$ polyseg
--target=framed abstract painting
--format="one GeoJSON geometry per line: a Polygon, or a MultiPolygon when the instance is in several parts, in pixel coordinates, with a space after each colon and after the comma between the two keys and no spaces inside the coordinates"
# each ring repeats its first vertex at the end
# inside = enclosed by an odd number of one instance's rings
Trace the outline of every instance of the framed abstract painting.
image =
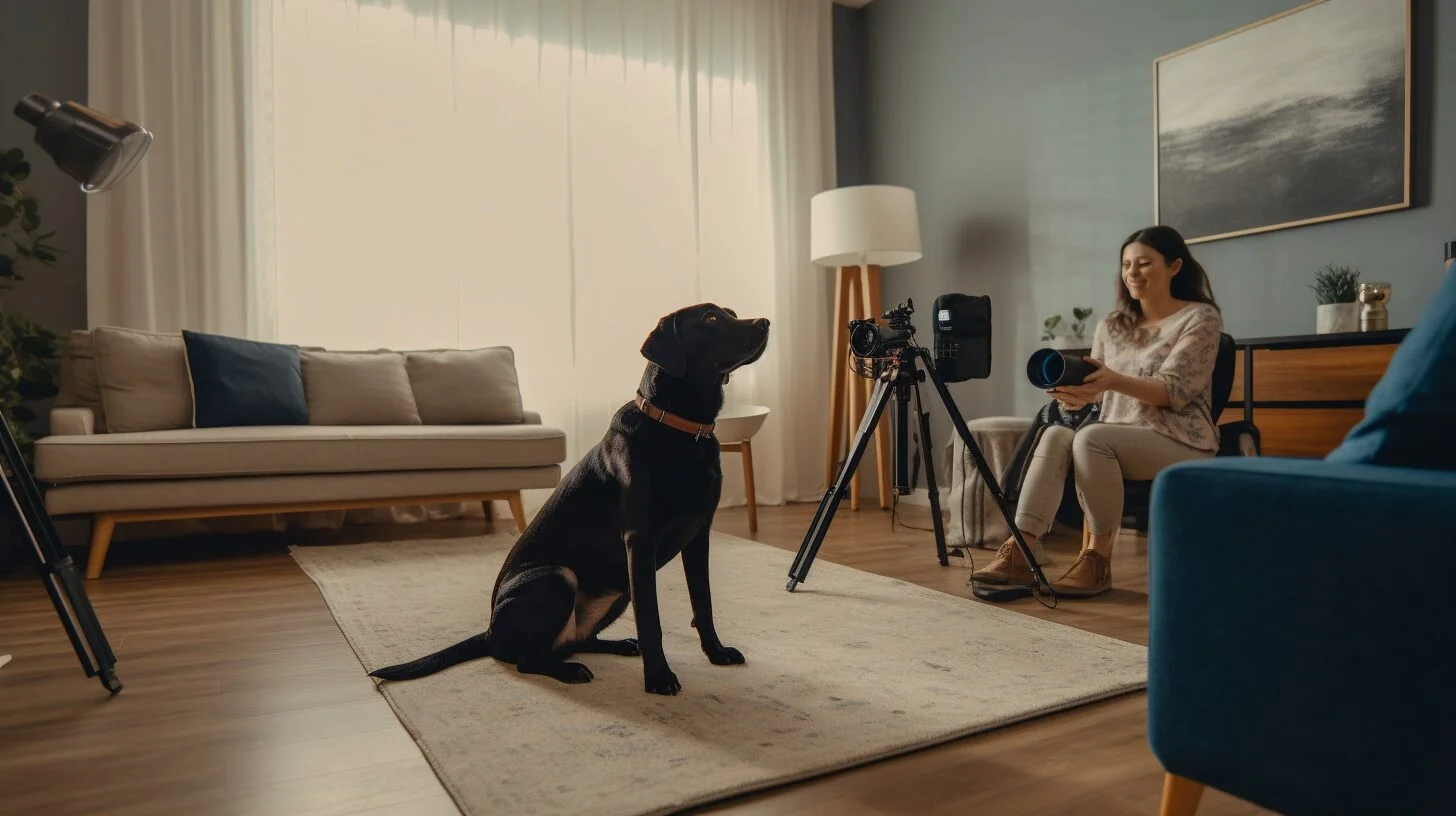
{"type": "Polygon", "coordinates": [[[1156,222],[1175,226],[1191,244],[1406,208],[1411,205],[1411,0],[1317,0],[1160,58],[1155,63],[1155,158],[1154,211],[1156,222]]]}

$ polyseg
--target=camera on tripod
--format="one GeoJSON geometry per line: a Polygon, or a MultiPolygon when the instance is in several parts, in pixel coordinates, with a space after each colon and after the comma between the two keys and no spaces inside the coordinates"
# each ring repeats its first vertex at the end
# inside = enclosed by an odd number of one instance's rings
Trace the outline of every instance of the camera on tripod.
{"type": "Polygon", "coordinates": [[[1050,591],[1050,585],[1014,522],[1013,511],[945,384],[989,377],[991,366],[991,306],[989,297],[947,293],[934,300],[934,356],[914,343],[913,303],[910,299],[878,318],[849,321],[849,351],[853,355],[852,368],[859,375],[877,382],[840,474],[826,490],[791,568],[786,589],[791,592],[805,579],[841,500],[847,496],[849,483],[890,400],[895,399],[894,428],[891,436],[894,458],[894,490],[902,496],[911,493],[906,457],[911,416],[917,424],[939,562],[944,567],[949,563],[937,489],[928,415],[921,398],[919,384],[928,378],[973,461],[984,485],[989,489],[1039,585],[1050,591]],[[912,395],[916,404],[912,413],[909,405],[912,395]]]}
{"type": "MultiPolygon", "coordinates": [[[[989,297],[952,293],[939,296],[934,303],[935,321],[933,325],[934,371],[945,383],[989,378],[991,368],[991,306],[989,297]]],[[[877,379],[895,357],[912,345],[916,330],[911,321],[914,311],[913,299],[907,298],[904,303],[884,313],[880,318],[849,321],[849,351],[856,359],[855,372],[867,378],[877,379]]]]}
{"type": "Polygon", "coordinates": [[[914,312],[913,300],[907,299],[903,304],[884,313],[881,318],[853,320],[849,322],[849,349],[854,356],[864,359],[888,357],[909,345],[916,331],[910,319],[914,312]]]}

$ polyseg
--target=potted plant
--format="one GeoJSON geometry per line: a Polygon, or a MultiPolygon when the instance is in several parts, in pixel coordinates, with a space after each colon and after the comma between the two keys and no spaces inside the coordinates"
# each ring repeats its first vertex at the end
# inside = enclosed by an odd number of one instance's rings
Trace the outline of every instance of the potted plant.
{"type": "Polygon", "coordinates": [[[1085,337],[1085,332],[1088,319],[1094,311],[1090,308],[1074,307],[1072,311],[1074,319],[1071,325],[1071,330],[1072,336],[1075,340],[1078,347],[1085,347],[1091,344],[1085,337]]]}
{"type": "MultiPolygon", "coordinates": [[[[64,343],[61,336],[12,310],[0,299],[0,409],[28,465],[33,467],[33,442],[25,425],[36,418],[36,411],[28,404],[57,395],[56,371],[64,343]]],[[[38,204],[19,184],[29,176],[30,168],[21,149],[0,150],[0,292],[8,292],[24,279],[23,272],[33,264],[54,267],[59,249],[47,243],[56,232],[42,232],[38,204]]]]}
{"type": "Polygon", "coordinates": [[[1358,281],[1360,276],[1358,268],[1342,265],[1328,264],[1316,272],[1314,282],[1310,287],[1315,293],[1317,305],[1317,334],[1358,331],[1360,306],[1357,302],[1358,281]]]}
{"type": "Polygon", "coordinates": [[[1058,336],[1057,329],[1062,325],[1063,317],[1060,313],[1046,318],[1043,322],[1043,331],[1040,339],[1053,348],[1063,348],[1069,345],[1067,339],[1058,336]]]}

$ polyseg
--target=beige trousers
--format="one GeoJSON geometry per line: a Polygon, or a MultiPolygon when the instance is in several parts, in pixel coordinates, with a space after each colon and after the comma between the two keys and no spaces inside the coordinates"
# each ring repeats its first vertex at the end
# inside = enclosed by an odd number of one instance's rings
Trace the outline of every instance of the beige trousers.
{"type": "Polygon", "coordinates": [[[1114,533],[1121,524],[1124,500],[1123,480],[1140,481],[1151,480],[1166,466],[1182,461],[1212,457],[1215,453],[1195,449],[1146,427],[1098,422],[1086,425],[1076,431],[1064,426],[1049,426],[1037,442],[1018,501],[1015,523],[1023,531],[1039,537],[1049,532],[1062,498],[1068,466],[1072,467],[1079,501],[1093,534],[1106,535],[1114,533]]]}

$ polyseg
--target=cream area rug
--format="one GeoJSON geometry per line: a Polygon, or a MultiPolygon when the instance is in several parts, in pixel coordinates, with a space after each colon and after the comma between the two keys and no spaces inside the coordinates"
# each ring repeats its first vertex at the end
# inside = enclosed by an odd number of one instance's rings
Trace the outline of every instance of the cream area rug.
{"type": "MultiPolygon", "coordinates": [[[[658,576],[664,647],[684,690],[674,697],[645,694],[640,657],[577,655],[596,675],[593,682],[569,686],[488,658],[465,663],[428,677],[378,686],[465,814],[661,814],[837,770],[1146,687],[1146,648],[828,562],[831,540],[795,593],[784,590],[793,553],[715,532],[710,559],[715,620],[723,642],[744,652],[746,665],[710,665],[697,644],[680,558],[666,565],[658,576]]],[[[366,671],[421,656],[486,628],[490,591],[513,534],[462,539],[292,547],[293,556],[317,585],[366,671]]],[[[602,637],[635,637],[630,608],[602,637]]]]}

